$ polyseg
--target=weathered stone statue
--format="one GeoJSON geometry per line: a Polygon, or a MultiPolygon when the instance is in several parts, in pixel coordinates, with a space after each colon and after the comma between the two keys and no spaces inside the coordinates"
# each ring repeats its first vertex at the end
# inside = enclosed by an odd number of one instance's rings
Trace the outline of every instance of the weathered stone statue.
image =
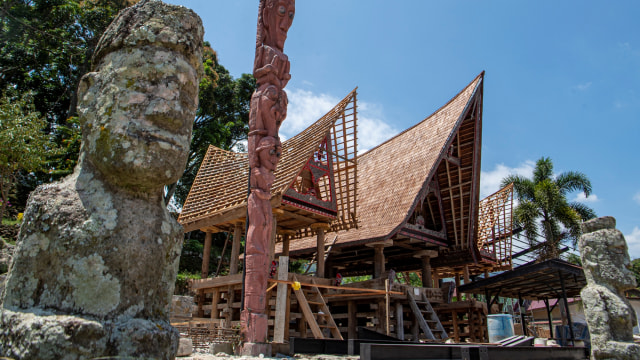
{"type": "Polygon", "coordinates": [[[248,200],[248,222],[247,243],[245,253],[245,277],[243,310],[241,314],[245,344],[241,352],[247,355],[255,355],[269,352],[266,344],[267,336],[266,291],[269,272],[269,245],[273,222],[270,200],[270,191],[274,178],[274,174],[281,152],[281,148],[278,131],[286,116],[287,106],[287,96],[283,89],[291,77],[289,73],[290,65],[288,58],[283,52],[284,44],[295,13],[295,0],[261,0],[259,10],[254,73],[258,87],[252,96],[249,123],[249,133],[248,146],[250,171],[250,194],[248,200]]]}
{"type": "Polygon", "coordinates": [[[627,247],[623,234],[615,228],[615,219],[611,217],[603,217],[585,222],[582,226],[583,235],[579,238],[579,249],[586,279],[588,284],[581,292],[585,314],[591,337],[592,359],[640,359],[640,346],[633,343],[633,327],[637,324],[636,314],[625,296],[625,291],[636,287],[635,275],[628,269],[631,265],[627,247]]]}
{"type": "Polygon", "coordinates": [[[83,141],[79,163],[73,174],[60,182],[38,187],[29,198],[15,253],[1,300],[0,315],[0,355],[23,359],[85,359],[109,356],[162,359],[174,359],[178,343],[178,332],[169,324],[169,311],[183,238],[182,228],[168,213],[163,203],[163,186],[179,179],[185,167],[198,98],[198,85],[202,70],[203,27],[200,18],[187,8],[144,0],[133,7],[123,10],[108,28],[98,44],[93,60],[93,71],[82,78],[78,91],[83,141]]]}

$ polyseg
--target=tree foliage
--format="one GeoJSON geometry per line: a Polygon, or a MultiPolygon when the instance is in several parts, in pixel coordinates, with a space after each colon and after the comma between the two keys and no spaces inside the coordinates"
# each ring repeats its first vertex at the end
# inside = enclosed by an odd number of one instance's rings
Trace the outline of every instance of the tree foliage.
{"type": "Polygon", "coordinates": [[[592,190],[590,181],[583,173],[572,171],[562,173],[556,176],[553,173],[553,164],[550,158],[541,157],[537,162],[531,179],[517,175],[508,175],[502,182],[502,187],[514,182],[514,190],[519,203],[513,213],[515,224],[523,228],[524,235],[533,246],[542,238],[545,243],[537,255],[541,259],[557,258],[560,245],[565,241],[572,241],[574,247],[581,233],[580,226],[582,221],[590,219],[596,216],[595,211],[581,203],[567,201],[567,194],[576,191],[584,192],[585,196],[589,196],[592,190]]]}
{"type": "Polygon", "coordinates": [[[1,220],[8,203],[10,194],[18,179],[19,171],[33,172],[41,169],[45,166],[47,155],[61,152],[44,131],[47,126],[47,122],[34,108],[31,95],[28,93],[20,97],[12,97],[5,94],[0,100],[0,194],[2,202],[0,209],[0,218],[1,220]]]}
{"type": "Polygon", "coordinates": [[[34,109],[46,119],[47,125],[44,130],[52,136],[55,142],[64,148],[64,152],[52,154],[48,163],[50,168],[45,171],[18,174],[20,201],[26,201],[27,196],[37,185],[51,181],[72,172],[77,161],[80,141],[80,131],[75,117],[76,111],[77,88],[80,78],[91,69],[91,58],[100,37],[118,11],[137,2],[136,0],[0,0],[0,84],[0,89],[10,88],[21,94],[32,93],[34,109]]]}

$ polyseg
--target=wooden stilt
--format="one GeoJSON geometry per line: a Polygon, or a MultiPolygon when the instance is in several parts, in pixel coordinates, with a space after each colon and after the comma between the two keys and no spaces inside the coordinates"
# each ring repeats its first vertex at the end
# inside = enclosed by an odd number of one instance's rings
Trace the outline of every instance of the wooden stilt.
{"type": "Polygon", "coordinates": [[[204,279],[208,277],[209,265],[211,247],[212,237],[212,233],[208,231],[207,231],[205,236],[205,240],[203,252],[203,257],[201,273],[201,278],[204,279]]]}
{"type": "Polygon", "coordinates": [[[244,224],[241,222],[237,222],[235,225],[233,237],[232,248],[230,260],[230,266],[229,275],[238,274],[238,264],[240,248],[240,244],[243,231],[244,224]]]}

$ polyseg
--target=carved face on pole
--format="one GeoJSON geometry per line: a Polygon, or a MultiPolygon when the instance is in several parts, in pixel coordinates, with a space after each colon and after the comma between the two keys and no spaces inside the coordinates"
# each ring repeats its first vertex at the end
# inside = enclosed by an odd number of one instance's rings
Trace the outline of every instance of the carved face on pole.
{"type": "Polygon", "coordinates": [[[148,191],[176,181],[182,174],[187,158],[193,121],[197,107],[198,76],[196,71],[186,58],[179,53],[151,46],[119,49],[103,56],[95,72],[89,73],[83,78],[79,88],[79,111],[83,127],[83,150],[87,158],[111,183],[141,191],[148,191]]]}
{"type": "Polygon", "coordinates": [[[263,22],[265,34],[264,44],[274,47],[283,52],[284,45],[287,37],[287,32],[291,25],[295,14],[295,0],[267,0],[266,5],[263,11],[263,22]]]}
{"type": "Polygon", "coordinates": [[[259,154],[260,163],[260,167],[264,168],[272,172],[276,169],[282,151],[280,143],[277,139],[273,137],[268,136],[261,139],[259,146],[256,150],[259,154]]]}

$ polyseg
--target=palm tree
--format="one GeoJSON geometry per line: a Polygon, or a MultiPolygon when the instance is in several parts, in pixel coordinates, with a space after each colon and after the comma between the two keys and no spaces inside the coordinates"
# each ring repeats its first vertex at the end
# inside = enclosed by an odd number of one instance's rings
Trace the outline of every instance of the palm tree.
{"type": "Polygon", "coordinates": [[[562,173],[556,176],[553,175],[553,164],[550,158],[541,157],[536,163],[532,179],[517,175],[508,175],[502,182],[502,186],[513,183],[516,196],[519,202],[513,213],[514,223],[518,226],[522,227],[524,235],[532,246],[542,237],[544,241],[537,257],[541,260],[559,257],[559,245],[564,241],[571,240],[574,247],[581,233],[580,226],[581,222],[596,217],[595,211],[584,204],[576,202],[569,202],[566,197],[568,193],[575,191],[582,191],[588,197],[592,190],[590,181],[583,173],[572,171],[562,173]]]}

